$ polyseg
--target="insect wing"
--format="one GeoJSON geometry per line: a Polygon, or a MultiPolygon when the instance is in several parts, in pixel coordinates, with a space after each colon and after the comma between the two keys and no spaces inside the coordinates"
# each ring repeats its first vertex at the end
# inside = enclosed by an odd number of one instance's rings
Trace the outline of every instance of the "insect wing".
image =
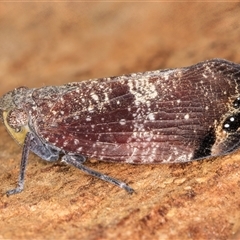
{"type": "MultiPolygon", "coordinates": [[[[53,104],[46,104],[41,109],[40,117],[36,117],[34,122],[36,131],[41,138],[67,152],[77,153],[104,160],[113,161],[121,161],[133,163],[183,162],[210,156],[213,145],[216,144],[216,130],[221,121],[223,115],[229,111],[229,104],[238,95],[239,87],[238,82],[240,66],[223,60],[213,60],[200,63],[190,67],[160,71],[155,71],[87,81],[65,85],[55,96],[53,104]]],[[[227,149],[215,151],[215,155],[223,154],[227,149]]],[[[36,91],[45,91],[43,88],[36,91]]]]}

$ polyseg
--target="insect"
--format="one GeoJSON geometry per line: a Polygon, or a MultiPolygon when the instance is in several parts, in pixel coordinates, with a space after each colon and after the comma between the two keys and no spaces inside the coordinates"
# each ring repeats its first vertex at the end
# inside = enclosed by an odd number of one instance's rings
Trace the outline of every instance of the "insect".
{"type": "Polygon", "coordinates": [[[19,193],[23,190],[25,172],[29,151],[34,153],[46,161],[56,161],[60,158],[65,162],[78,168],[91,175],[121,187],[131,194],[134,190],[125,183],[89,168],[83,165],[87,158],[96,158],[103,161],[139,164],[174,163],[185,162],[215,156],[224,155],[237,149],[240,145],[240,65],[221,59],[212,59],[188,67],[144,72],[114,77],[95,79],[87,81],[70,83],[62,86],[52,86],[30,89],[23,87],[18,88],[4,95],[0,100],[0,111],[1,119],[11,136],[23,147],[18,185],[15,189],[7,191],[8,195],[19,193]]]}

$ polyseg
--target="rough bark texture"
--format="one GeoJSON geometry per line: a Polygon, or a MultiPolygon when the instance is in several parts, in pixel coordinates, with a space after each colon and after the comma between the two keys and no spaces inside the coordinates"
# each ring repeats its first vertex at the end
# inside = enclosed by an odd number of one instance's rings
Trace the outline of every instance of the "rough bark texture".
{"type": "MultiPolygon", "coordinates": [[[[159,165],[133,165],[96,162],[86,164],[90,167],[127,182],[136,190],[136,194],[129,195],[123,190],[86,175],[78,170],[60,163],[48,163],[31,154],[27,170],[25,189],[21,194],[6,197],[5,192],[16,186],[19,170],[21,151],[1,124],[0,131],[0,175],[1,187],[0,210],[0,239],[7,239],[222,239],[240,239],[240,184],[239,180],[240,166],[238,153],[223,157],[183,164],[159,165]]],[[[219,57],[240,63],[239,45],[240,31],[239,17],[240,7],[239,3],[22,3],[0,3],[0,32],[1,56],[0,63],[1,95],[19,86],[38,87],[49,85],[57,85],[90,78],[117,75],[134,72],[191,65],[203,60],[219,57]]]]}

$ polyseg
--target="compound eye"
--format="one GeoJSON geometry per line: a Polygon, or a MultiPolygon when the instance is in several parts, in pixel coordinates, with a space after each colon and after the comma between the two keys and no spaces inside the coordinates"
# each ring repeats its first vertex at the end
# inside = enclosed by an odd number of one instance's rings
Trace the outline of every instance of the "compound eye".
{"type": "Polygon", "coordinates": [[[240,108],[240,97],[239,97],[235,100],[234,100],[233,104],[234,108],[240,108]]]}
{"type": "Polygon", "coordinates": [[[7,116],[7,123],[11,128],[15,129],[16,132],[20,132],[22,126],[27,125],[28,121],[28,117],[27,113],[22,110],[18,109],[13,109],[15,110],[10,110],[7,116]]]}
{"type": "Polygon", "coordinates": [[[240,114],[237,114],[230,116],[224,121],[223,126],[223,130],[227,131],[228,132],[236,132],[240,126],[240,114]]]}

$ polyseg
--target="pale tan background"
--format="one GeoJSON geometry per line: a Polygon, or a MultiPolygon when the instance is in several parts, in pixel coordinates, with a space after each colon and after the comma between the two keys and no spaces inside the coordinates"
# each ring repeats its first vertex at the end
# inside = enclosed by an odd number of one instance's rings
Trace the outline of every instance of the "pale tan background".
{"type": "MultiPolygon", "coordinates": [[[[1,185],[0,212],[0,239],[184,239],[240,239],[237,233],[240,228],[240,154],[236,153],[222,158],[179,165],[135,166],[124,164],[120,165],[105,163],[88,163],[88,166],[128,182],[138,193],[131,196],[118,188],[86,175],[74,168],[60,164],[47,163],[32,154],[29,160],[24,193],[7,198],[4,194],[8,189],[16,186],[19,170],[21,150],[8,135],[1,124],[0,131],[0,177],[1,185]]],[[[39,3],[0,3],[0,96],[18,86],[39,87],[47,85],[55,85],[97,77],[117,75],[133,72],[190,65],[203,60],[219,57],[240,63],[240,3],[80,3],[39,3]]]]}

